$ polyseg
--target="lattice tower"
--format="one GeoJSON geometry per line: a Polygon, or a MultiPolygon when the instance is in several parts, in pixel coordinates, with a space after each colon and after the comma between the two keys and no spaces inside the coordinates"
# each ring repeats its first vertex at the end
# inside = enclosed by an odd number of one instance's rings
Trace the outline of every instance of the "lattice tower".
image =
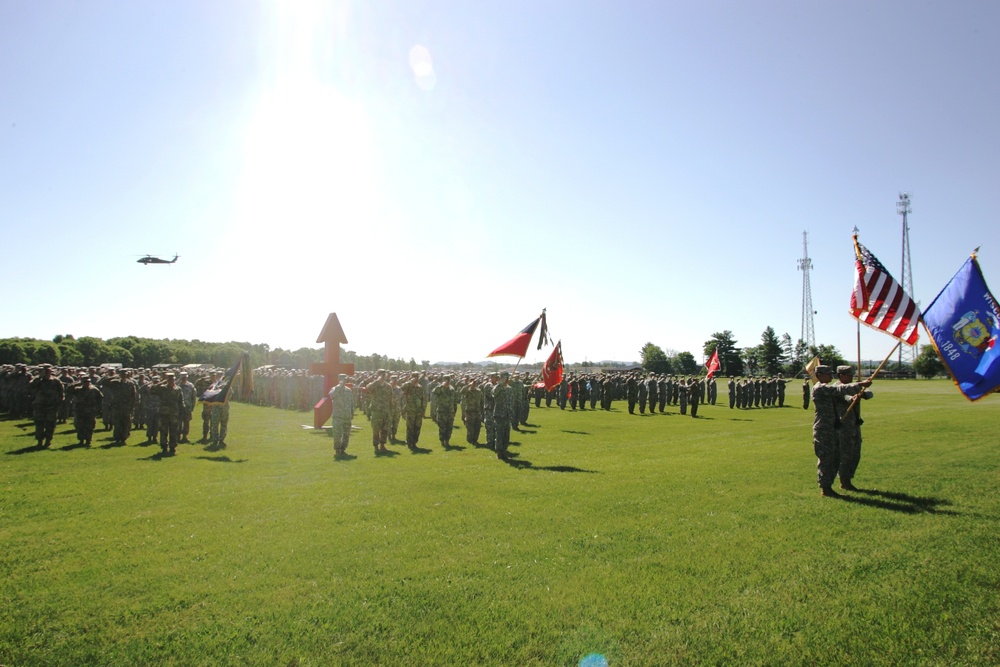
{"type": "MultiPolygon", "coordinates": [[[[902,218],[902,258],[901,285],[903,290],[915,301],[910,254],[908,215],[911,211],[910,206],[910,197],[908,193],[900,193],[897,203],[897,212],[902,218]]],[[[915,361],[917,353],[917,345],[910,346],[904,344],[899,347],[899,364],[907,363],[911,364],[915,361]]]]}
{"type": "Polygon", "coordinates": [[[803,272],[802,295],[802,311],[801,334],[800,338],[806,345],[814,347],[816,344],[814,326],[814,312],[811,294],[810,273],[812,262],[808,255],[807,242],[807,232],[803,231],[803,256],[798,261],[798,269],[803,272]]]}

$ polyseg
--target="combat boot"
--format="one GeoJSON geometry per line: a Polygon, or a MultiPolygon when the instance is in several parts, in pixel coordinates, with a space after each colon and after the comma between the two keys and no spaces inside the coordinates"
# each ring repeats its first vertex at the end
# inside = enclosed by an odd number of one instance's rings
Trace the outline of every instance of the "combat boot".
{"type": "Polygon", "coordinates": [[[824,497],[832,497],[837,498],[842,497],[830,485],[826,485],[821,487],[821,495],[824,497]]]}

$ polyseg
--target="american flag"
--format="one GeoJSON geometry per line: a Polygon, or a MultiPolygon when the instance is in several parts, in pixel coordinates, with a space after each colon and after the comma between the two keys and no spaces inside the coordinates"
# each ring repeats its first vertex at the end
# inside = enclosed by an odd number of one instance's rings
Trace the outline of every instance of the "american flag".
{"type": "Polygon", "coordinates": [[[917,342],[919,333],[917,326],[920,319],[920,312],[915,303],[873,254],[857,241],[855,236],[856,270],[854,290],[851,299],[851,315],[863,323],[882,331],[912,346],[917,342]]]}

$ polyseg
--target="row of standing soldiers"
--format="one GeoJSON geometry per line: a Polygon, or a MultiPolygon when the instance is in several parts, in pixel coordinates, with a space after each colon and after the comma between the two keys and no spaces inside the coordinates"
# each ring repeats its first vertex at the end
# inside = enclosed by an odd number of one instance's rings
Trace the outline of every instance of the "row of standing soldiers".
{"type": "MultiPolygon", "coordinates": [[[[59,376],[54,376],[52,366],[44,364],[30,370],[22,364],[0,368],[0,408],[15,418],[31,417],[35,424],[35,436],[38,447],[51,447],[56,424],[65,423],[71,414],[79,446],[90,446],[99,417],[105,429],[112,431],[112,444],[125,444],[134,428],[145,429],[148,443],[160,444],[163,453],[174,453],[178,442],[187,442],[190,423],[198,398],[219,377],[216,372],[201,375],[194,384],[188,381],[188,372],[183,372],[178,376],[169,372],[159,376],[151,371],[140,372],[129,369],[107,370],[62,368],[59,376]]],[[[228,405],[203,405],[203,440],[223,448],[228,424],[228,405]]]]}
{"type": "Polygon", "coordinates": [[[443,448],[452,449],[451,438],[459,408],[466,431],[466,441],[477,447],[482,428],[486,429],[486,445],[501,459],[507,459],[511,428],[517,430],[527,422],[529,407],[529,386],[523,380],[528,374],[492,373],[484,377],[465,376],[454,386],[452,374],[432,375],[415,372],[400,386],[398,376],[388,377],[387,371],[381,370],[374,374],[350,378],[341,374],[338,384],[329,394],[333,410],[331,433],[337,455],[345,455],[350,433],[350,426],[355,406],[359,406],[371,422],[373,447],[376,455],[387,453],[386,442],[395,441],[401,419],[406,421],[406,444],[411,451],[416,451],[423,420],[430,407],[430,417],[438,427],[438,438],[443,448]]]}

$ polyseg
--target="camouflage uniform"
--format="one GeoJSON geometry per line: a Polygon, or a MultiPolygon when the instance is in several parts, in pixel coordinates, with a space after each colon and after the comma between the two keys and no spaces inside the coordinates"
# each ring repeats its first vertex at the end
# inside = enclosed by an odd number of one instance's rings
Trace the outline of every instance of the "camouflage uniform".
{"type": "Polygon", "coordinates": [[[507,451],[510,441],[510,414],[512,410],[512,390],[504,372],[502,382],[493,386],[493,396],[494,406],[493,413],[496,434],[495,449],[498,458],[507,459],[507,451]]]}
{"type": "Polygon", "coordinates": [[[406,444],[411,450],[415,448],[419,439],[427,401],[425,388],[418,382],[410,382],[402,387],[403,403],[403,415],[406,421],[406,444]]]}
{"type": "Polygon", "coordinates": [[[443,383],[434,389],[432,393],[432,415],[438,426],[439,439],[443,447],[449,447],[454,424],[456,409],[456,397],[454,388],[450,384],[450,378],[446,377],[443,383]]]}
{"type": "Polygon", "coordinates": [[[188,381],[186,373],[181,373],[181,380],[178,384],[182,392],[183,400],[183,410],[180,419],[180,435],[179,442],[184,443],[190,442],[188,438],[189,434],[190,424],[197,401],[197,397],[195,385],[188,381]]]}
{"type": "Polygon", "coordinates": [[[487,447],[495,451],[496,441],[496,423],[494,415],[495,409],[494,387],[498,378],[498,374],[492,372],[489,377],[491,381],[482,388],[484,401],[484,421],[486,433],[486,441],[487,447]]]}
{"type": "Polygon", "coordinates": [[[210,427],[209,438],[211,445],[221,449],[226,447],[225,437],[227,436],[230,407],[228,402],[211,406],[210,417],[210,427]]]}
{"type": "Polygon", "coordinates": [[[817,376],[822,376],[812,389],[811,397],[814,407],[813,442],[817,460],[817,481],[825,495],[837,495],[830,489],[840,467],[840,455],[838,433],[841,424],[840,420],[841,398],[859,393],[869,385],[862,383],[840,384],[831,382],[830,369],[824,365],[816,368],[817,376]],[[822,380],[823,376],[829,379],[822,380]]]}
{"type": "Polygon", "coordinates": [[[699,403],[702,396],[703,384],[702,380],[696,380],[689,386],[689,400],[691,415],[694,419],[697,415],[699,403]]]}
{"type": "Polygon", "coordinates": [[[138,390],[135,384],[129,379],[125,373],[121,373],[119,377],[111,379],[107,385],[110,390],[110,414],[113,431],[113,442],[124,444],[130,435],[132,414],[138,402],[138,390]]]}
{"type": "Polygon", "coordinates": [[[473,382],[468,385],[462,392],[461,402],[462,406],[463,418],[467,433],[466,438],[468,443],[477,445],[483,419],[484,401],[483,391],[473,382]]]}
{"type": "MultiPolygon", "coordinates": [[[[842,488],[853,490],[852,478],[855,474],[860,461],[862,442],[862,437],[860,428],[863,423],[861,416],[861,401],[856,402],[851,409],[847,411],[852,399],[841,396],[837,410],[842,417],[841,425],[837,432],[840,452],[840,463],[838,471],[842,488]]],[[[853,367],[841,365],[838,369],[838,379],[836,384],[844,385],[843,379],[853,379],[853,367]],[[841,373],[850,373],[849,377],[841,373]]],[[[874,393],[869,390],[859,392],[862,399],[871,399],[874,393]]]]}
{"type": "Polygon", "coordinates": [[[384,452],[388,451],[385,447],[391,427],[392,404],[393,398],[391,386],[385,380],[386,371],[380,370],[378,379],[368,385],[366,393],[372,429],[372,443],[376,452],[384,452]]]}
{"type": "Polygon", "coordinates": [[[57,378],[51,377],[51,367],[47,366],[43,366],[42,375],[30,381],[28,389],[32,398],[32,410],[35,429],[35,438],[39,446],[47,447],[51,445],[58,416],[58,412],[65,398],[64,384],[57,378]]]}
{"type": "Polygon", "coordinates": [[[149,391],[157,397],[159,440],[162,452],[172,454],[176,453],[176,447],[179,439],[181,418],[184,408],[184,401],[182,389],[174,383],[172,374],[167,374],[167,381],[152,386],[149,391]]]}
{"type": "Polygon", "coordinates": [[[349,441],[352,420],[355,406],[353,392],[345,383],[346,375],[341,374],[339,378],[339,382],[329,393],[332,411],[330,435],[334,438],[335,455],[343,455],[346,451],[349,441]]]}
{"type": "MultiPolygon", "coordinates": [[[[211,423],[211,413],[214,406],[202,403],[202,435],[201,442],[208,442],[211,423]]],[[[216,374],[212,373],[209,377],[203,376],[197,379],[195,383],[195,392],[199,401],[204,394],[212,385],[216,378],[216,374]]]]}
{"type": "Polygon", "coordinates": [[[73,407],[74,425],[79,443],[90,446],[96,423],[96,416],[101,413],[102,399],[102,392],[96,387],[92,386],[89,377],[85,377],[77,384],[71,385],[67,391],[73,396],[73,407]]]}

